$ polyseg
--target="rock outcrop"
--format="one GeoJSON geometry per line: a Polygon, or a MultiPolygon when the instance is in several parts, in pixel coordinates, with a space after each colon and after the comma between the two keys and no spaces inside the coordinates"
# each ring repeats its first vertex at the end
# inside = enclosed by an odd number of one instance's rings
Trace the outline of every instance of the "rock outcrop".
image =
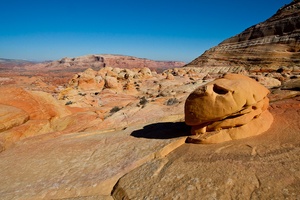
{"type": "MultiPolygon", "coordinates": [[[[6,184],[0,184],[0,197],[2,200],[15,199],[102,199],[113,199],[109,197],[112,190],[119,178],[133,169],[155,158],[163,157],[171,151],[184,143],[185,138],[176,138],[176,134],[169,138],[163,140],[158,138],[148,139],[144,138],[143,125],[132,126],[124,130],[99,130],[86,133],[80,132],[74,132],[68,135],[52,136],[53,138],[46,140],[44,135],[19,142],[17,146],[0,153],[0,172],[1,180],[6,184]],[[131,136],[132,132],[137,132],[138,137],[131,136]]],[[[184,130],[184,123],[165,123],[151,133],[159,132],[168,137],[171,132],[184,130]]]]}
{"type": "MultiPolygon", "coordinates": [[[[52,95],[49,93],[16,87],[0,86],[0,93],[5,95],[0,96],[0,152],[8,149],[24,139],[34,137],[43,134],[47,135],[51,133],[55,135],[60,135],[72,133],[80,131],[90,131],[110,129],[116,130],[135,125],[168,120],[183,120],[183,112],[184,102],[188,94],[203,83],[200,75],[190,74],[173,75],[168,73],[159,74],[147,68],[136,68],[128,69],[104,67],[97,71],[90,68],[82,72],[76,74],[63,86],[57,87],[52,95]]],[[[43,85],[38,84],[33,88],[43,90],[43,85]]],[[[24,83],[23,88],[31,88],[31,84],[27,85],[24,83]]]]}
{"type": "Polygon", "coordinates": [[[211,199],[300,199],[300,192],[299,177],[300,173],[300,148],[299,144],[300,138],[300,129],[299,125],[300,115],[300,98],[275,102],[270,104],[270,111],[274,117],[274,122],[269,130],[263,134],[241,140],[236,140],[218,144],[204,145],[184,144],[166,156],[146,163],[140,167],[128,173],[119,180],[112,193],[114,199],[129,199],[133,200],[144,199],[202,199],[206,200],[211,199]]]}
{"type": "Polygon", "coordinates": [[[19,88],[0,88],[0,93],[2,94],[0,100],[0,146],[2,150],[8,147],[12,144],[21,139],[28,137],[46,133],[53,131],[53,127],[50,126],[58,119],[64,117],[72,113],[63,105],[62,105],[49,94],[44,92],[36,91],[27,91],[23,89],[19,88]]]}
{"type": "Polygon", "coordinates": [[[283,7],[273,16],[267,20],[251,27],[239,34],[224,41],[217,46],[210,49],[187,65],[187,67],[199,67],[218,68],[222,67],[233,68],[241,67],[251,72],[273,72],[285,69],[299,74],[300,70],[300,0],[295,0],[291,3],[283,7]]]}
{"type": "Polygon", "coordinates": [[[227,74],[222,78],[218,79],[198,88],[192,93],[188,97],[185,104],[185,120],[186,124],[192,126],[192,134],[197,136],[189,137],[188,142],[201,143],[218,143],[231,140],[244,138],[259,134],[266,131],[270,126],[273,120],[272,116],[267,109],[269,104],[269,100],[267,96],[270,91],[251,78],[242,75],[234,74],[227,74]]]}
{"type": "MultiPolygon", "coordinates": [[[[93,55],[74,58],[65,58],[58,61],[38,64],[33,67],[20,65],[13,69],[6,66],[2,68],[0,81],[0,180],[5,184],[0,184],[0,199],[75,199],[79,200],[106,199],[244,199],[300,199],[300,158],[300,97],[300,87],[298,67],[296,63],[298,52],[285,52],[285,55],[295,55],[291,64],[279,68],[268,66],[268,71],[262,71],[259,59],[256,65],[234,65],[232,61],[221,57],[226,65],[219,65],[204,67],[196,66],[167,69],[161,73],[157,72],[161,65],[151,68],[151,62],[133,57],[102,55],[93,55]],[[186,122],[193,127],[191,137],[191,127],[184,123],[184,110],[186,110],[186,122]],[[196,143],[217,143],[208,145],[191,144],[185,141],[196,143]],[[225,74],[223,73],[239,73],[244,75],[225,74]]],[[[285,17],[292,20],[298,16],[290,16],[289,10],[294,12],[299,2],[298,0],[277,12],[279,21],[285,17]]],[[[270,50],[266,49],[266,56],[260,51],[261,57],[267,58],[270,50]]],[[[285,32],[279,38],[291,37],[289,33],[285,32]]],[[[251,39],[251,43],[260,37],[251,39]]],[[[212,57],[209,62],[215,62],[212,57]]]]}

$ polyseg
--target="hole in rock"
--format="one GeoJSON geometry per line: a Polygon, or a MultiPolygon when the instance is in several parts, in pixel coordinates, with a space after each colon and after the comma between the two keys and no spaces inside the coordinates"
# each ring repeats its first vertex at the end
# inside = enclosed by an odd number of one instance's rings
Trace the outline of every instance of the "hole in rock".
{"type": "Polygon", "coordinates": [[[260,115],[261,114],[254,116],[253,119],[255,119],[259,117],[260,115]]]}
{"type": "Polygon", "coordinates": [[[243,116],[243,114],[235,114],[237,115],[232,115],[225,118],[226,119],[232,119],[237,118],[241,116],[243,116]]]}
{"type": "Polygon", "coordinates": [[[214,83],[213,90],[214,92],[221,95],[227,94],[229,91],[226,89],[222,87],[215,84],[214,83]]]}

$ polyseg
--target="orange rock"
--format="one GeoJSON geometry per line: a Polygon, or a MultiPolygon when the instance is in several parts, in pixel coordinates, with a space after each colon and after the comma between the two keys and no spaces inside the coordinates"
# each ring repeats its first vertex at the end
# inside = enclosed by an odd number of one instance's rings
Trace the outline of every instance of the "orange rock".
{"type": "Polygon", "coordinates": [[[4,131],[16,126],[20,125],[24,123],[29,120],[29,115],[24,111],[18,108],[10,106],[0,104],[0,132],[4,131]]]}
{"type": "Polygon", "coordinates": [[[222,78],[218,79],[196,89],[187,99],[185,105],[185,120],[188,125],[198,125],[226,118],[228,116],[241,110],[245,107],[255,104],[259,101],[266,97],[269,92],[269,90],[264,87],[254,80],[245,76],[237,74],[228,74],[222,78]]]}
{"type": "Polygon", "coordinates": [[[102,90],[104,86],[104,79],[100,76],[98,75],[97,77],[97,72],[90,68],[81,73],[76,74],[70,81],[69,84],[70,87],[85,91],[86,90],[102,90]]]}
{"type": "Polygon", "coordinates": [[[231,74],[227,74],[222,78],[218,79],[196,89],[187,99],[185,105],[185,116],[186,124],[191,125],[192,129],[191,133],[197,136],[189,137],[187,141],[197,143],[218,143],[234,139],[238,139],[259,134],[267,130],[272,123],[273,119],[267,110],[269,103],[269,99],[266,97],[269,92],[266,88],[254,80],[243,75],[231,74]]]}
{"type": "Polygon", "coordinates": [[[60,104],[49,94],[44,92],[32,91],[27,91],[23,89],[19,88],[0,88],[0,93],[6,95],[2,95],[0,99],[0,104],[8,105],[24,110],[30,117],[30,119],[50,119],[56,117],[62,117],[71,113],[67,110],[65,106],[60,104]]]}
{"type": "Polygon", "coordinates": [[[227,141],[245,138],[253,136],[258,135],[266,131],[270,128],[273,121],[273,117],[271,113],[267,110],[260,115],[254,118],[247,123],[241,126],[232,127],[224,129],[202,133],[194,136],[190,136],[187,138],[187,142],[196,143],[206,144],[213,143],[219,143],[227,141]]]}

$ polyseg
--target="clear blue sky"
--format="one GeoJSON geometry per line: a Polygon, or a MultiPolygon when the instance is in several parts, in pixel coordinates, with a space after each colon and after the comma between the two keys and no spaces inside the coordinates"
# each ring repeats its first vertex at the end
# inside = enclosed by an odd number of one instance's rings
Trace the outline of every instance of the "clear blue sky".
{"type": "Polygon", "coordinates": [[[54,60],[66,57],[73,57],[90,54],[116,54],[129,55],[157,60],[176,60],[188,62],[199,56],[206,50],[216,45],[225,39],[239,33],[245,29],[270,17],[282,6],[291,2],[293,0],[254,0],[250,1],[226,0],[0,0],[0,58],[11,58],[33,60],[54,60]]]}

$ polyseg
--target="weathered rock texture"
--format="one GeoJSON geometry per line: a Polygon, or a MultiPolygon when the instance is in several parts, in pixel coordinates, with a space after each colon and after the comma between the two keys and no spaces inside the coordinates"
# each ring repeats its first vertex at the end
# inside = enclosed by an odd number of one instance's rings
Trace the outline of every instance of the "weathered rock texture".
{"type": "Polygon", "coordinates": [[[269,103],[268,95],[269,90],[254,80],[243,75],[235,74],[227,74],[222,78],[218,79],[196,89],[187,99],[185,105],[185,118],[186,124],[192,126],[192,134],[197,136],[188,138],[188,142],[203,143],[217,143],[235,139],[239,139],[259,134],[267,130],[270,126],[273,120],[272,115],[267,110],[269,103]]]}
{"type": "MultiPolygon", "coordinates": [[[[58,87],[52,94],[40,91],[32,91],[31,83],[22,85],[25,89],[17,87],[0,86],[0,95],[0,152],[10,148],[16,143],[21,140],[43,134],[55,133],[57,135],[68,134],[81,131],[82,132],[108,129],[119,130],[133,125],[160,122],[167,120],[183,120],[184,102],[189,93],[201,85],[203,76],[194,74],[188,74],[174,75],[167,72],[159,74],[147,68],[136,68],[128,69],[104,67],[97,71],[90,68],[82,72],[76,74],[63,86],[58,87]]],[[[43,90],[45,83],[37,85],[33,88],[43,90]]]]}
{"type": "Polygon", "coordinates": [[[266,72],[275,71],[282,68],[283,66],[287,67],[290,71],[300,73],[300,0],[295,0],[291,3],[283,7],[273,16],[267,20],[251,27],[239,34],[222,42],[217,46],[210,49],[187,65],[187,67],[208,67],[217,70],[218,68],[227,67],[232,71],[235,68],[243,68],[251,72],[266,72]]]}
{"type": "MultiPolygon", "coordinates": [[[[113,193],[115,200],[127,196],[131,199],[156,199],[152,195],[160,199],[170,199],[178,197],[182,199],[198,199],[200,187],[202,199],[227,199],[230,195],[234,199],[242,199],[250,194],[257,195],[257,199],[273,199],[265,196],[275,194],[281,196],[273,191],[283,187],[286,196],[296,199],[299,191],[298,173],[299,119],[299,100],[279,102],[271,106],[271,111],[277,117],[271,131],[245,140],[236,140],[221,144],[203,145],[185,144],[186,136],[190,135],[190,129],[183,122],[184,103],[188,95],[200,86],[220,75],[209,75],[205,73],[198,73],[197,68],[171,69],[159,75],[148,68],[128,69],[105,67],[97,71],[90,69],[76,74],[64,86],[57,88],[57,92],[51,94],[27,89],[0,87],[0,113],[0,178],[5,184],[0,184],[0,199],[76,199],[80,200],[103,199],[111,199],[111,189],[115,188],[113,193]],[[269,169],[265,165],[273,167],[274,162],[281,182],[272,188],[270,185],[279,177],[270,178],[269,169]],[[253,166],[259,176],[258,182],[252,172],[245,170],[253,166]],[[182,146],[172,154],[169,153],[181,145],[182,146]],[[257,187],[261,187],[255,193],[250,193],[257,187]],[[237,191],[244,191],[236,198],[237,191]],[[276,163],[278,155],[282,163],[276,163]],[[196,177],[191,182],[189,177],[196,177]],[[292,171],[284,170],[284,166],[292,171]],[[272,137],[266,137],[269,132],[272,137]],[[116,184],[120,177],[124,177],[116,184]],[[227,147],[232,144],[232,149],[227,147]]],[[[295,77],[282,84],[287,90],[275,89],[272,93],[272,102],[298,95],[299,80],[295,77]]],[[[247,120],[252,115],[244,115],[247,120]]],[[[214,127],[221,126],[215,122],[214,127]]]]}
{"type": "MultiPolygon", "coordinates": [[[[0,199],[67,199],[71,200],[120,199],[299,199],[300,161],[299,97],[288,99],[300,95],[299,74],[297,67],[283,66],[274,72],[253,71],[247,71],[248,65],[237,65],[213,67],[194,67],[174,68],[158,73],[160,65],[155,65],[155,72],[152,64],[146,60],[129,57],[102,55],[93,55],[74,58],[65,58],[58,61],[36,64],[23,63],[11,69],[12,65],[0,65],[1,72],[0,83],[0,199]],[[271,103],[270,111],[274,117],[275,122],[265,134],[240,140],[234,140],[219,144],[197,145],[184,143],[191,129],[184,122],[184,103],[189,94],[200,86],[217,78],[228,72],[247,74],[272,90],[269,96],[271,103]]],[[[258,115],[266,119],[271,116],[266,109],[268,102],[264,88],[253,101],[254,103],[237,116],[221,121],[215,121],[207,126],[207,133],[211,130],[225,130],[229,126],[248,127],[241,131],[246,134],[265,125],[264,121],[252,119],[258,115]]],[[[293,55],[297,56],[296,52],[285,52],[285,55],[293,55]]],[[[222,93],[222,87],[215,87],[216,92],[222,93]]],[[[282,11],[293,8],[287,6],[282,11]]],[[[298,6],[298,1],[294,1],[294,5],[298,6]]],[[[172,68],[177,64],[171,62],[172,68]]],[[[285,33],[281,37],[290,35],[285,33]]]]}
{"type": "Polygon", "coordinates": [[[133,200],[144,199],[202,199],[206,200],[213,199],[300,199],[300,133],[299,121],[300,119],[300,98],[281,101],[271,104],[270,111],[274,117],[274,122],[271,128],[265,133],[255,137],[252,137],[241,140],[236,140],[218,144],[206,145],[184,144],[168,155],[163,158],[153,160],[130,172],[120,179],[113,192],[113,197],[118,200],[123,199],[129,199],[133,200]]]}
{"type": "Polygon", "coordinates": [[[1,200],[18,199],[60,199],[82,197],[82,199],[109,199],[110,194],[114,186],[120,177],[137,167],[156,158],[163,157],[176,148],[184,143],[185,138],[173,133],[176,131],[184,132],[185,128],[184,123],[163,123],[156,128],[148,128],[145,126],[146,131],[143,131],[143,126],[132,126],[127,129],[118,131],[106,130],[80,133],[76,132],[68,135],[52,136],[52,137],[44,135],[19,142],[15,147],[1,153],[0,156],[0,175],[2,184],[0,184],[0,196],[1,200]],[[152,138],[146,138],[147,131],[152,133],[152,138]],[[131,136],[135,132],[135,137],[131,136]]]}

